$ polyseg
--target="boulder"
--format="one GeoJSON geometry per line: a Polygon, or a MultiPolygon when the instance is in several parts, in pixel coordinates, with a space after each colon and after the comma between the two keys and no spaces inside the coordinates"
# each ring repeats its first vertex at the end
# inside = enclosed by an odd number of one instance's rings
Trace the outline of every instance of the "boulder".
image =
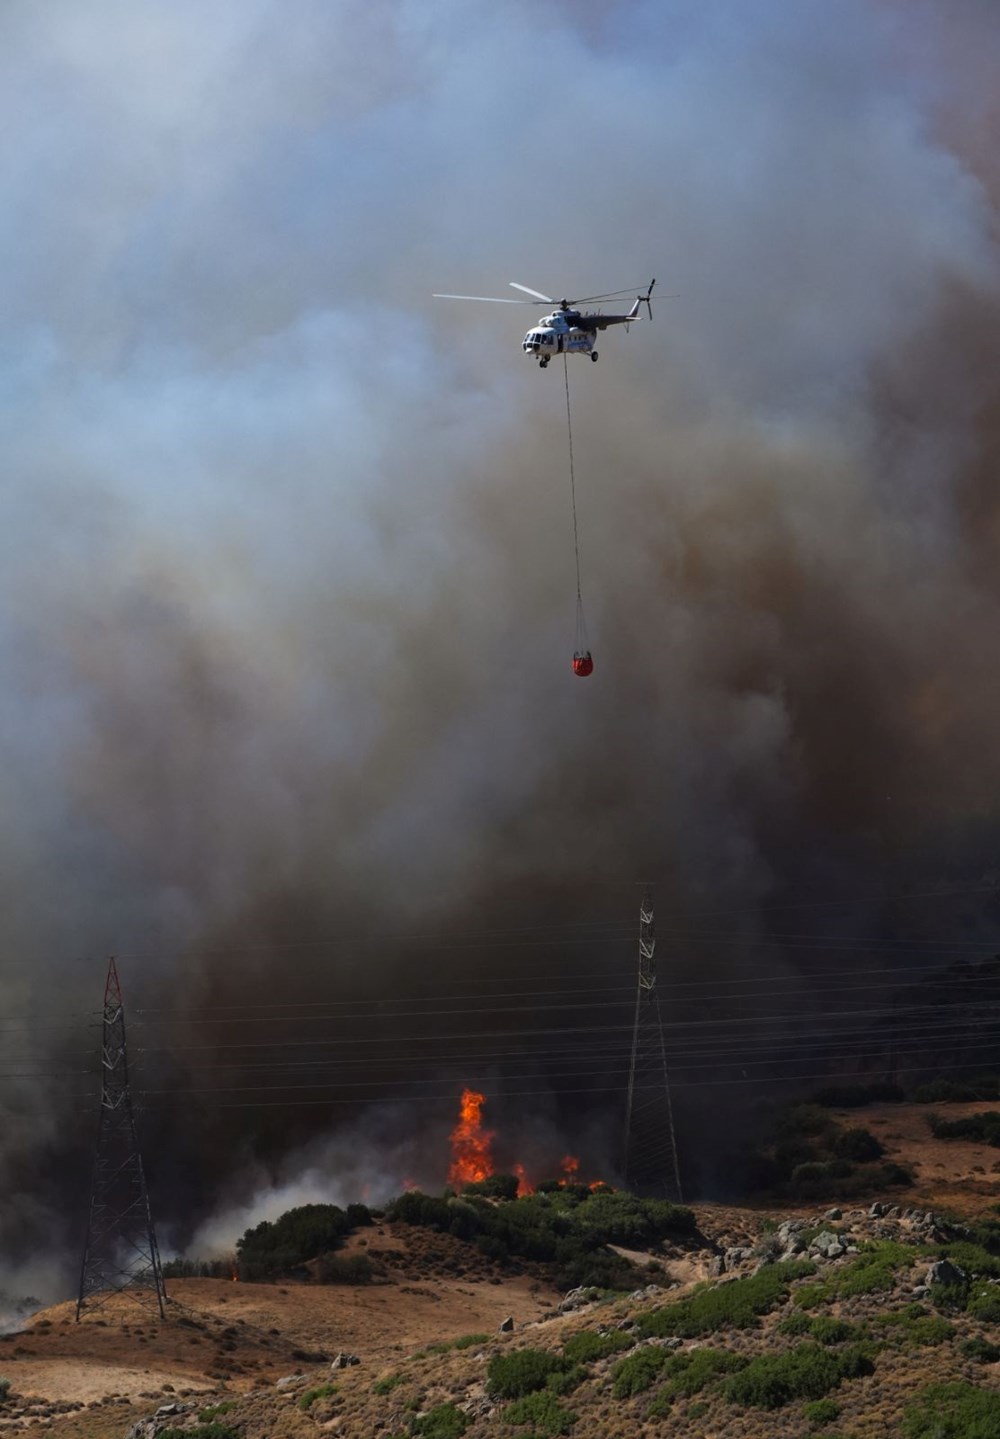
{"type": "Polygon", "coordinates": [[[498,1332],[505,1333],[512,1332],[514,1329],[514,1320],[512,1316],[508,1316],[499,1323],[498,1332]]]}
{"type": "Polygon", "coordinates": [[[824,1218],[828,1221],[840,1221],[843,1217],[841,1209],[834,1207],[825,1212],[824,1218]]]}
{"type": "Polygon", "coordinates": [[[925,1282],[928,1286],[935,1284],[952,1285],[963,1283],[966,1279],[965,1271],[946,1258],[937,1261],[928,1267],[925,1282]]]}
{"type": "Polygon", "coordinates": [[[333,1359],[330,1366],[331,1370],[339,1370],[348,1368],[361,1363],[360,1357],[342,1350],[333,1359]]]}

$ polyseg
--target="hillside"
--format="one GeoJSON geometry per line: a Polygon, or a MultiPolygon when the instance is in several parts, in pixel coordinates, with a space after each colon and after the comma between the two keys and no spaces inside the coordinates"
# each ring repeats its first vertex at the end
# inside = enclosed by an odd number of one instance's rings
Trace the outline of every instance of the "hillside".
{"type": "MultiPolygon", "coordinates": [[[[193,1439],[264,1439],[321,1434],[527,1439],[565,1432],[582,1439],[661,1432],[665,1418],[678,1437],[824,1434],[866,1439],[887,1435],[1000,1436],[1000,1355],[991,1348],[1000,1326],[1000,1260],[997,1256],[998,1151],[993,1145],[931,1135],[926,1107],[895,1105],[834,1114],[838,1124],[877,1132],[889,1158],[914,1168],[914,1186],[838,1205],[835,1188],[821,1204],[757,1208],[693,1205],[697,1228],[642,1250],[615,1250],[647,1270],[629,1296],[565,1295],[536,1261],[484,1257],[475,1244],[418,1225],[384,1222],[351,1234],[343,1253],[369,1256],[376,1282],[358,1286],[189,1279],[171,1281],[168,1324],[121,1297],[77,1326],[69,1303],[42,1312],[0,1346],[0,1374],[11,1380],[11,1395],[0,1409],[0,1432],[50,1432],[62,1439],[121,1439],[141,1417],[175,1403],[146,1432],[186,1429],[193,1439]],[[945,1392],[940,1404],[991,1403],[984,1428],[973,1428],[968,1409],[953,1428],[903,1428],[907,1405],[933,1384],[974,1386],[945,1392]],[[929,1266],[949,1253],[960,1275],[925,1289],[929,1266]],[[344,1350],[361,1361],[331,1373],[331,1359],[344,1350]],[[509,1315],[514,1330],[498,1332],[509,1315]]],[[[1000,1109],[1000,1104],[947,1105],[948,1120],[1000,1109]]]]}

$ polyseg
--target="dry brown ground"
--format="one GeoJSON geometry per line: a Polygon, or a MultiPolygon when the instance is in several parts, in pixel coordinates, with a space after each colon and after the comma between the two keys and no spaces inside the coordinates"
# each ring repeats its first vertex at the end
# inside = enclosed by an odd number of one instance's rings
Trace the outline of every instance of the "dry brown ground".
{"type": "Polygon", "coordinates": [[[1000,1150],[965,1140],[935,1139],[928,1126],[928,1116],[935,1111],[951,1121],[974,1114],[1000,1110],[999,1102],[981,1101],[969,1103],[934,1105],[879,1105],[860,1110],[834,1112],[833,1117],[844,1126],[860,1125],[871,1130],[887,1149],[887,1157],[912,1168],[916,1182],[906,1201],[932,1208],[948,1208],[957,1214],[972,1215],[982,1212],[1000,1199],[1000,1150]]]}

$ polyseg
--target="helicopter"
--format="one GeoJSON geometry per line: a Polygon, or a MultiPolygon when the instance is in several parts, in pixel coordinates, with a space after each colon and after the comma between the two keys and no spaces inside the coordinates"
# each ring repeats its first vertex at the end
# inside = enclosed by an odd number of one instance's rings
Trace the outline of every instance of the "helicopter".
{"type": "Polygon", "coordinates": [[[522,351],[536,358],[541,369],[546,368],[554,354],[585,354],[595,363],[599,352],[594,348],[598,331],[620,324],[627,325],[639,316],[641,304],[645,303],[651,320],[651,295],[655,282],[653,278],[644,294],[639,292],[630,311],[625,314],[609,314],[581,311],[577,306],[604,300],[613,300],[636,292],[632,289],[585,297],[573,300],[555,299],[518,282],[510,282],[511,286],[531,296],[532,300],[448,294],[433,294],[434,298],[510,304],[526,304],[540,301],[556,306],[551,313],[541,318],[526,334],[522,342],[522,351]]]}

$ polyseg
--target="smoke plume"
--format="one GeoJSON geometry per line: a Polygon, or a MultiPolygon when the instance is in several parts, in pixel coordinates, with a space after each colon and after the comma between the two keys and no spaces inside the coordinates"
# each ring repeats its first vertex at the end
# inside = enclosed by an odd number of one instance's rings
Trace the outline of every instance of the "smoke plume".
{"type": "MultiPolygon", "coordinates": [[[[993,864],[1000,785],[1000,516],[994,480],[1000,455],[997,75],[1000,16],[979,4],[717,0],[367,4],[151,3],[13,0],[0,15],[2,263],[0,405],[6,471],[0,529],[3,923],[5,1245],[43,1227],[73,1248],[83,1218],[96,1030],[104,956],[118,953],[129,1007],[194,1015],[222,1005],[409,997],[503,977],[510,957],[497,949],[417,947],[413,935],[633,919],[636,880],[656,878],[665,911],[729,913],[745,946],[721,953],[699,940],[698,974],[729,973],[767,941],[766,902],[877,889],[913,872],[981,873],[993,864]],[[574,578],[561,372],[539,372],[518,350],[536,310],[431,301],[432,290],[503,295],[511,278],[560,296],[644,286],[656,275],[655,321],[602,335],[598,365],[570,361],[584,596],[596,670],[585,683],[571,676],[574,578]]],[[[142,1059],[165,1216],[182,1230],[206,1215],[238,1167],[283,1184],[282,1152],[330,1140],[323,1106],[249,1112],[198,1098],[190,1053],[142,1059]]],[[[231,1043],[233,1032],[179,1025],[149,1042],[151,1015],[129,1031],[140,1047],[231,1043]]],[[[557,1095],[529,1101],[533,1124],[559,1126],[557,1095]]],[[[419,1121],[394,1118],[380,1154],[397,1153],[419,1121]]],[[[580,1122],[613,1129],[600,1103],[580,1122]]],[[[447,1110],[431,1125],[446,1154],[447,1110]]],[[[250,1059],[232,1057],[234,1090],[250,1059]]]]}

